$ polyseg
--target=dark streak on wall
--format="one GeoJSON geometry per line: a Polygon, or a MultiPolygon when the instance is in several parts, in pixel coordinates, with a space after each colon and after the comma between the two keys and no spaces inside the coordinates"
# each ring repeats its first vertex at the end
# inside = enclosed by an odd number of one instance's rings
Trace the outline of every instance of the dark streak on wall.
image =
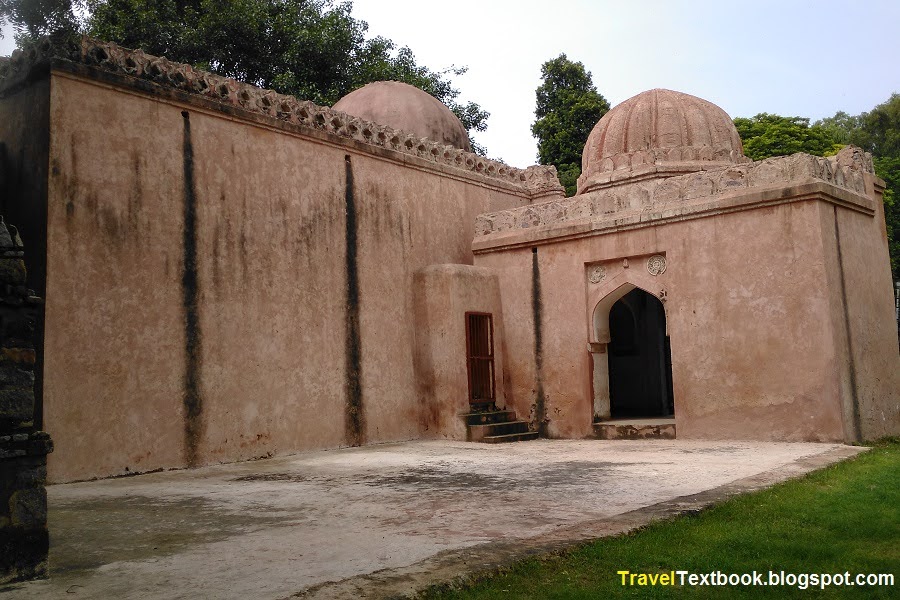
{"type": "Polygon", "coordinates": [[[850,431],[846,442],[859,442],[862,438],[862,433],[857,384],[857,378],[852,335],[852,330],[850,323],[845,274],[838,214],[838,208],[833,206],[834,216],[834,223],[842,303],[845,334],[847,342],[849,375],[851,392],[852,412],[852,431],[850,431]]]}
{"type": "Polygon", "coordinates": [[[540,274],[537,248],[532,248],[532,305],[534,333],[535,385],[535,400],[532,424],[542,437],[546,437],[547,431],[546,405],[543,384],[543,351],[542,318],[543,308],[541,296],[541,289],[540,274]]]}
{"type": "Polygon", "coordinates": [[[345,336],[346,380],[345,384],[346,398],[346,417],[345,421],[346,443],[350,446],[361,446],[365,441],[365,429],[361,379],[360,299],[358,272],[357,212],[355,202],[353,173],[351,159],[347,154],[345,161],[346,249],[346,323],[345,336]]]}
{"type": "Polygon", "coordinates": [[[198,447],[202,434],[203,427],[202,414],[202,399],[200,387],[202,362],[200,318],[199,313],[199,286],[197,256],[197,219],[196,190],[194,176],[194,161],[189,112],[182,111],[184,133],[183,139],[184,199],[183,228],[183,263],[182,294],[184,311],[185,339],[185,370],[183,403],[184,409],[184,428],[186,461],[188,466],[196,466],[198,457],[198,447]]]}

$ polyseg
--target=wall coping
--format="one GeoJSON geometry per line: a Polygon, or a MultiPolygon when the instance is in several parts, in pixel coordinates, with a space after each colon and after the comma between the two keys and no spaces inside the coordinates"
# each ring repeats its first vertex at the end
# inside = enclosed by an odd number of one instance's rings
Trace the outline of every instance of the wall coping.
{"type": "MultiPolygon", "coordinates": [[[[358,118],[336,110],[197,69],[191,66],[84,36],[74,41],[57,43],[46,37],[25,48],[14,51],[11,57],[0,60],[0,98],[14,92],[51,67],[61,66],[65,62],[123,76],[132,80],[147,81],[166,88],[186,93],[188,98],[206,99],[208,107],[228,113],[237,108],[252,114],[271,118],[312,134],[325,133],[338,140],[356,142],[355,147],[383,155],[385,150],[408,157],[413,157],[460,172],[515,186],[532,201],[563,196],[563,191],[554,166],[535,165],[522,169],[432,140],[358,118]]],[[[89,75],[84,69],[76,69],[80,74],[89,75]]]]}

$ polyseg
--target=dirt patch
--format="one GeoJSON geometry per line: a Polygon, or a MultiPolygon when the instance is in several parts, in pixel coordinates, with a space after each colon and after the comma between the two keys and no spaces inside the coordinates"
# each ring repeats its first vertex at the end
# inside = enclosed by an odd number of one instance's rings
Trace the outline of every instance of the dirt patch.
{"type": "Polygon", "coordinates": [[[198,498],[163,500],[157,497],[130,496],[125,498],[94,499],[89,503],[55,505],[49,514],[49,525],[52,536],[50,559],[54,576],[70,571],[93,569],[112,562],[150,559],[176,554],[190,547],[213,542],[284,522],[283,516],[255,512],[249,515],[239,514],[217,507],[209,501],[198,498]]]}

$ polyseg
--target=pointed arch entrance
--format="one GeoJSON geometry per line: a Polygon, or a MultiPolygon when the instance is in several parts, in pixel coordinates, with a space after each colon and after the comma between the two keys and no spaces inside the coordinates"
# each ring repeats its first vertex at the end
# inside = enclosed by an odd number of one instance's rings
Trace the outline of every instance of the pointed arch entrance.
{"type": "Polygon", "coordinates": [[[671,358],[671,349],[667,333],[665,308],[659,298],[630,283],[623,283],[597,302],[592,315],[592,334],[591,351],[593,362],[593,385],[594,421],[635,418],[673,417],[674,411],[671,358]]]}
{"type": "Polygon", "coordinates": [[[611,418],[650,417],[667,417],[674,414],[671,379],[671,356],[665,322],[665,311],[659,299],[636,287],[616,302],[610,310],[610,342],[608,346],[608,371],[611,418]]]}

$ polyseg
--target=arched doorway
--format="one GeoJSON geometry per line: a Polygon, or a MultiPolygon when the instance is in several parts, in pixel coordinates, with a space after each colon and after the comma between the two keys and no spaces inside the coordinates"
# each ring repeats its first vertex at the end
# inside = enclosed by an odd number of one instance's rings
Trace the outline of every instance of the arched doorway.
{"type": "Polygon", "coordinates": [[[615,302],[609,310],[608,376],[610,417],[616,419],[642,417],[668,417],[674,414],[672,385],[671,353],[666,328],[664,307],[656,297],[638,288],[634,288],[615,302]]]}

